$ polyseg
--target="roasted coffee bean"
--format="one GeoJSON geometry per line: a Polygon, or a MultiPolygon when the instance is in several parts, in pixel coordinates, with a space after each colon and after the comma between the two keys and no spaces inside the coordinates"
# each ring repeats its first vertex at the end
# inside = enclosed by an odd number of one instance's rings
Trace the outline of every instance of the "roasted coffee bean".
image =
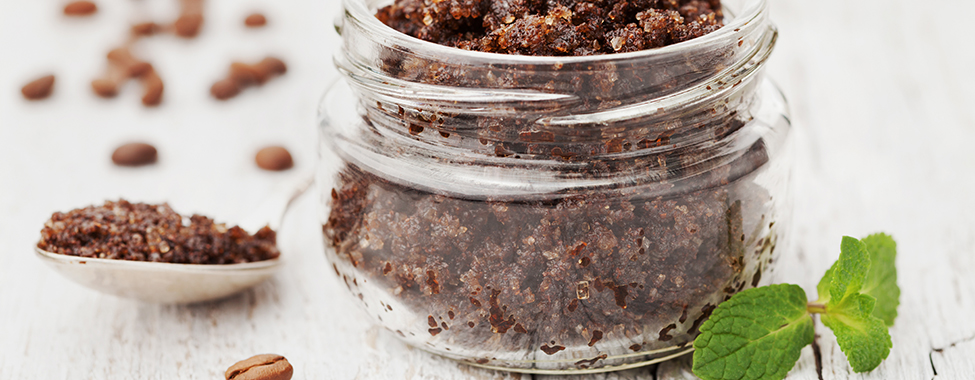
{"type": "Polygon", "coordinates": [[[147,62],[138,59],[133,56],[128,48],[123,48],[112,49],[107,55],[110,64],[115,65],[123,70],[126,75],[130,77],[138,77],[147,73],[153,69],[151,64],[147,62]]]}
{"type": "Polygon", "coordinates": [[[240,90],[252,85],[261,85],[267,82],[272,77],[284,74],[287,70],[285,63],[278,58],[268,57],[254,65],[238,62],[232,63],[227,77],[215,83],[211,88],[211,94],[216,98],[220,100],[225,100],[237,95],[240,90]]]}
{"type": "Polygon", "coordinates": [[[162,84],[161,80],[151,64],[134,57],[127,47],[112,49],[107,55],[108,68],[103,77],[93,80],[91,84],[93,90],[98,96],[109,98],[117,95],[119,86],[131,78],[141,78],[145,87],[143,99],[143,103],[148,106],[156,105],[161,101],[162,89],[162,84]]]}
{"type": "Polygon", "coordinates": [[[181,6],[180,15],[174,23],[175,32],[178,36],[186,38],[194,38],[199,32],[203,22],[203,15],[202,0],[181,0],[181,6]]]}
{"type": "Polygon", "coordinates": [[[98,10],[96,4],[90,1],[75,1],[69,3],[65,6],[63,11],[65,15],[72,16],[87,16],[93,14],[98,10]]]}
{"type": "Polygon", "coordinates": [[[135,36],[150,36],[158,32],[162,29],[161,26],[152,22],[145,22],[136,24],[131,27],[131,34],[135,36]]]}
{"type": "Polygon", "coordinates": [[[179,17],[174,24],[176,34],[181,37],[188,38],[193,38],[198,34],[203,22],[203,17],[199,14],[187,14],[179,17]]]}
{"type": "Polygon", "coordinates": [[[262,354],[237,362],[225,371],[225,380],[290,380],[293,374],[293,368],[286,358],[280,355],[272,354],[262,354]]]}
{"type": "Polygon", "coordinates": [[[23,86],[21,90],[22,93],[25,98],[31,100],[39,100],[47,98],[52,93],[55,80],[54,75],[47,75],[30,82],[23,86]]]}
{"type": "Polygon", "coordinates": [[[239,62],[233,62],[230,67],[229,79],[235,82],[240,88],[248,85],[259,83],[266,79],[267,74],[259,70],[254,66],[239,62]]]}
{"type": "Polygon", "coordinates": [[[281,60],[277,58],[273,57],[267,57],[264,59],[255,66],[256,68],[267,76],[276,75],[283,75],[287,70],[285,63],[281,60]]]}
{"type": "Polygon", "coordinates": [[[246,17],[245,22],[245,26],[253,28],[265,26],[267,22],[266,18],[263,14],[259,13],[253,13],[246,17]]]}
{"type": "Polygon", "coordinates": [[[227,78],[214,83],[211,87],[210,91],[212,96],[219,100],[225,100],[231,98],[235,96],[240,92],[240,88],[234,80],[227,78]]]}
{"type": "Polygon", "coordinates": [[[110,79],[103,78],[101,79],[92,80],[91,85],[93,90],[98,96],[106,98],[110,98],[117,95],[117,83],[110,79]]]}
{"type": "Polygon", "coordinates": [[[151,70],[142,77],[142,81],[144,88],[144,94],[142,98],[142,103],[146,106],[155,106],[161,103],[164,86],[161,79],[155,70],[151,70]]]}
{"type": "Polygon", "coordinates": [[[141,166],[151,164],[157,162],[157,151],[155,147],[149,144],[148,143],[127,143],[117,148],[112,155],[112,160],[116,165],[123,166],[141,166]]]}
{"type": "Polygon", "coordinates": [[[293,160],[291,155],[288,150],[280,146],[270,146],[262,149],[256,154],[255,159],[256,164],[262,169],[274,171],[280,171],[292,168],[293,166],[293,160]]]}

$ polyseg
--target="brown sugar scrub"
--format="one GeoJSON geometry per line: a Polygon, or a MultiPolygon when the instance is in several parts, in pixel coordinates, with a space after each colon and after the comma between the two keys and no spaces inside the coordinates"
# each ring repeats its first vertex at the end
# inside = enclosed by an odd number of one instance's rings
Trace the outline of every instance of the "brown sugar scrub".
{"type": "Polygon", "coordinates": [[[649,364],[689,352],[689,344],[716,305],[733,294],[765,282],[788,231],[788,121],[782,98],[760,73],[776,35],[761,1],[616,3],[611,9],[598,10],[581,2],[522,3],[529,9],[509,19],[512,24],[547,18],[534,26],[524,24],[508,31],[530,38],[534,27],[570,30],[577,34],[535,34],[538,43],[520,42],[500,50],[492,38],[509,38],[483,22],[516,2],[448,1],[395,5],[377,10],[369,2],[348,0],[341,29],[344,46],[335,61],[346,78],[322,100],[322,172],[319,178],[325,210],[322,220],[326,254],[336,274],[375,321],[414,346],[476,365],[525,372],[582,372],[649,364]],[[606,19],[588,41],[575,39],[588,26],[583,10],[606,19]],[[614,49],[615,13],[636,30],[614,49]],[[687,23],[692,5],[710,11],[701,20],[715,20],[709,27],[687,23]],[[402,11],[399,21],[417,28],[404,31],[382,16],[402,11]],[[551,17],[563,7],[573,9],[567,25],[551,17]],[[672,24],[647,16],[670,10],[672,24]],[[678,31],[690,25],[708,30],[704,35],[678,31]],[[432,13],[453,11],[452,21],[432,13]],[[417,40],[420,31],[442,34],[417,40]],[[422,28],[443,21],[443,29],[422,28]]]}
{"type": "Polygon", "coordinates": [[[276,258],[280,255],[276,245],[276,233],[266,226],[252,236],[238,226],[228,227],[202,215],[183,216],[175,212],[166,204],[155,205],[120,201],[106,201],[102,206],[89,206],[64,213],[58,212],[54,213],[41,231],[41,238],[37,245],[38,249],[59,254],[93,258],[190,264],[230,264],[262,261],[276,258]]]}
{"type": "Polygon", "coordinates": [[[723,18],[720,0],[662,0],[606,1],[563,0],[555,1],[501,0],[434,1],[413,0],[396,0],[394,4],[382,8],[375,14],[382,22],[401,32],[427,41],[468,50],[510,54],[549,56],[569,55],[580,56],[644,50],[678,43],[702,36],[721,27],[723,18]]]}
{"type": "MultiPolygon", "coordinates": [[[[764,191],[734,178],[767,162],[763,146],[756,146],[737,162],[732,170],[700,181],[703,189],[675,196],[659,196],[580,191],[541,201],[479,201],[441,195],[394,183],[350,166],[340,172],[342,186],[332,191],[332,208],[323,229],[327,244],[334,247],[345,284],[356,294],[377,295],[376,286],[395,297],[362,298],[364,303],[382,303],[425,315],[438,322],[420,335],[441,336],[455,343],[496,354],[536,348],[549,356],[566,349],[577,354],[603,341],[596,356],[686,345],[713,308],[726,297],[757,284],[775,246],[775,234],[756,237],[754,222],[770,212],[759,197],[764,191]]],[[[591,362],[574,363],[581,370],[593,366],[591,362]]]]}

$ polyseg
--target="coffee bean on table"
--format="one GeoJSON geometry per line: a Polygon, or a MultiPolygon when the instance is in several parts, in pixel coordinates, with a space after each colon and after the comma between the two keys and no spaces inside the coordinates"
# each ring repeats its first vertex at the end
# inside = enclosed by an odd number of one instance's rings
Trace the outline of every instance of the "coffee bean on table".
{"type": "Polygon", "coordinates": [[[179,17],[174,23],[175,33],[179,36],[185,38],[192,38],[198,35],[203,22],[203,16],[199,14],[187,14],[179,17]]]}
{"type": "Polygon", "coordinates": [[[185,38],[194,38],[199,32],[203,22],[203,0],[181,0],[180,3],[181,4],[180,15],[173,25],[175,30],[176,35],[185,38]]]}
{"type": "Polygon", "coordinates": [[[255,28],[264,26],[267,22],[266,18],[263,14],[259,13],[255,13],[248,15],[245,19],[245,25],[248,27],[255,28]]]}
{"type": "Polygon", "coordinates": [[[256,68],[267,76],[276,75],[282,75],[287,72],[287,67],[285,63],[281,60],[277,58],[268,56],[262,60],[262,61],[255,65],[255,69],[256,68]]]}
{"type": "Polygon", "coordinates": [[[112,155],[112,161],[119,166],[141,166],[151,164],[157,162],[157,151],[155,147],[149,144],[135,142],[125,144],[117,148],[112,155]]]}
{"type": "Polygon", "coordinates": [[[107,53],[106,57],[111,65],[113,65],[120,69],[125,76],[133,78],[140,77],[153,70],[153,68],[151,64],[137,58],[133,55],[128,47],[122,47],[111,50],[107,53]]]}
{"type": "Polygon", "coordinates": [[[265,81],[268,74],[259,70],[255,65],[250,65],[240,62],[231,63],[228,79],[234,82],[239,87],[245,87],[255,84],[259,84],[263,81],[265,81]]]}
{"type": "Polygon", "coordinates": [[[87,16],[93,14],[98,10],[96,4],[90,1],[74,1],[66,4],[63,11],[65,15],[72,16],[87,16]]]}
{"type": "Polygon", "coordinates": [[[155,34],[163,30],[163,27],[153,22],[143,22],[133,25],[130,29],[130,31],[133,36],[150,36],[155,34]]]}
{"type": "Polygon", "coordinates": [[[272,354],[262,354],[237,362],[226,370],[225,375],[225,380],[290,380],[293,374],[293,368],[286,358],[280,355],[272,354]]]}
{"type": "Polygon", "coordinates": [[[142,81],[144,88],[144,94],[142,99],[142,103],[147,106],[155,106],[160,104],[164,88],[164,84],[158,74],[153,70],[151,70],[142,77],[142,81]]]}
{"type": "Polygon", "coordinates": [[[287,72],[287,65],[281,60],[274,57],[268,57],[253,65],[241,62],[233,62],[230,67],[227,77],[213,84],[210,91],[213,96],[219,100],[225,100],[237,95],[241,90],[253,85],[262,85],[272,78],[278,76],[282,75],[287,72]]]}
{"type": "Polygon", "coordinates": [[[256,164],[262,169],[274,171],[280,171],[292,168],[293,166],[293,160],[291,155],[288,150],[280,146],[269,146],[262,149],[256,154],[255,159],[256,164]]]}
{"type": "Polygon", "coordinates": [[[116,96],[118,91],[117,83],[111,79],[103,78],[91,81],[91,85],[93,90],[98,96],[105,98],[110,98],[116,96]]]}
{"type": "MultiPolygon", "coordinates": [[[[93,80],[91,84],[92,89],[99,97],[110,98],[117,95],[119,86],[130,78],[143,77],[145,82],[146,77],[155,70],[150,63],[141,60],[132,55],[128,47],[122,47],[111,50],[106,56],[109,65],[106,73],[103,77],[93,80]]],[[[161,100],[162,87],[160,79],[159,85],[154,87],[152,92],[157,96],[150,96],[150,101],[155,100],[161,100]]],[[[151,81],[155,78],[147,78],[151,81]]]]}
{"type": "Polygon", "coordinates": [[[55,79],[54,75],[48,75],[30,82],[21,88],[21,92],[24,97],[29,100],[40,100],[48,97],[52,92],[55,79]]]}
{"type": "Polygon", "coordinates": [[[228,78],[215,82],[211,87],[210,92],[213,97],[219,100],[226,100],[235,96],[240,93],[240,86],[232,79],[228,78]]]}

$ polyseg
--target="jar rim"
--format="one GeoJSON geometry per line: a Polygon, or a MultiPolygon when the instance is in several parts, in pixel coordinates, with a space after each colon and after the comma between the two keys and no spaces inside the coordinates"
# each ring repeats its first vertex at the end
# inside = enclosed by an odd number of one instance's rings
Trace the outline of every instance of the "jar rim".
{"type": "MultiPolygon", "coordinates": [[[[724,9],[731,22],[712,33],[670,46],[634,52],[574,57],[513,55],[464,50],[415,38],[384,24],[368,8],[388,0],[344,0],[346,8],[339,31],[343,40],[342,51],[334,59],[350,90],[339,97],[356,103],[343,103],[347,109],[359,107],[362,112],[338,123],[329,140],[365,167],[409,167],[395,172],[405,182],[416,183],[415,177],[429,179],[422,187],[442,191],[459,178],[484,188],[465,189],[464,194],[493,197],[541,195],[576,187],[615,189],[623,181],[628,188],[647,185],[635,176],[657,183],[666,177],[672,184],[742,157],[746,151],[764,149],[753,144],[762,133],[727,123],[741,107],[747,106],[762,83],[760,70],[774,47],[777,33],[768,16],[766,0],[724,0],[724,9]],[[689,160],[669,162],[661,161],[667,152],[679,152],[689,160]],[[636,163],[630,170],[612,169],[625,162],[636,163]]],[[[331,125],[328,111],[322,111],[322,126],[331,125]]]]}
{"type": "Polygon", "coordinates": [[[661,47],[630,52],[576,56],[543,56],[517,55],[467,50],[423,40],[398,31],[379,20],[369,8],[366,0],[343,0],[343,10],[347,17],[337,17],[335,26],[340,34],[344,26],[339,24],[352,19],[361,28],[371,33],[393,46],[413,52],[422,51],[441,60],[475,62],[479,65],[546,64],[554,65],[565,64],[593,64],[611,61],[643,60],[661,56],[690,51],[725,40],[736,40],[736,35],[749,24],[762,25],[758,21],[767,17],[768,8],[767,0],[745,0],[744,10],[732,10],[724,9],[726,19],[729,13],[734,16],[731,22],[708,34],[682,42],[661,47]]]}

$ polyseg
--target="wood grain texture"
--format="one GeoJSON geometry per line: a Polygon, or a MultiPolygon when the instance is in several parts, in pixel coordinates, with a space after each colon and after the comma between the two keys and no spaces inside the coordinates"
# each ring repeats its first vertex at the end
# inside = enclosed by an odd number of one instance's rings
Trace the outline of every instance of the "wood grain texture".
{"type": "MultiPolygon", "coordinates": [[[[279,237],[286,264],[273,280],[223,301],[184,306],[150,305],[106,296],[68,283],[33,257],[30,248],[48,214],[121,196],[135,200],[168,201],[179,211],[204,213],[228,221],[238,220],[280,180],[315,165],[315,104],[332,73],[330,53],[337,45],[330,24],[338,4],[318,1],[264,2],[264,13],[278,21],[258,32],[243,30],[238,21],[251,9],[232,0],[209,0],[207,25],[198,40],[155,39],[144,48],[168,86],[162,107],[147,111],[138,102],[138,89],[125,87],[114,101],[94,98],[86,84],[101,71],[104,52],[119,41],[131,15],[172,12],[167,2],[113,2],[89,20],[62,20],[58,9],[45,2],[0,2],[0,127],[0,379],[216,379],[235,361],[260,353],[283,353],[295,367],[295,379],[537,379],[542,380],[691,379],[687,358],[641,369],[582,377],[532,376],[475,369],[408,347],[386,331],[376,327],[344,295],[323,257],[316,197],[301,198],[287,218],[279,237]],[[253,60],[271,52],[286,58],[290,71],[285,77],[223,104],[207,95],[210,83],[221,77],[231,59],[253,60]],[[146,169],[113,168],[108,157],[116,144],[134,139],[152,141],[160,150],[160,164],[146,169]],[[252,167],[255,149],[271,142],[288,146],[295,155],[296,169],[287,173],[266,173],[252,167]],[[47,71],[57,72],[58,86],[50,99],[32,104],[19,98],[18,88],[29,79],[47,71]]],[[[975,212],[975,150],[967,144],[975,139],[975,80],[968,72],[975,64],[971,26],[950,17],[975,11],[974,2],[959,0],[926,6],[904,0],[818,1],[769,0],[781,37],[767,69],[790,100],[796,132],[794,239],[776,267],[772,281],[798,283],[814,298],[816,282],[838,255],[841,235],[863,236],[876,231],[890,232],[899,242],[899,282],[903,290],[890,358],[871,374],[853,374],[829,330],[817,325],[820,373],[812,347],[805,348],[789,379],[972,379],[975,372],[975,212]]]]}

